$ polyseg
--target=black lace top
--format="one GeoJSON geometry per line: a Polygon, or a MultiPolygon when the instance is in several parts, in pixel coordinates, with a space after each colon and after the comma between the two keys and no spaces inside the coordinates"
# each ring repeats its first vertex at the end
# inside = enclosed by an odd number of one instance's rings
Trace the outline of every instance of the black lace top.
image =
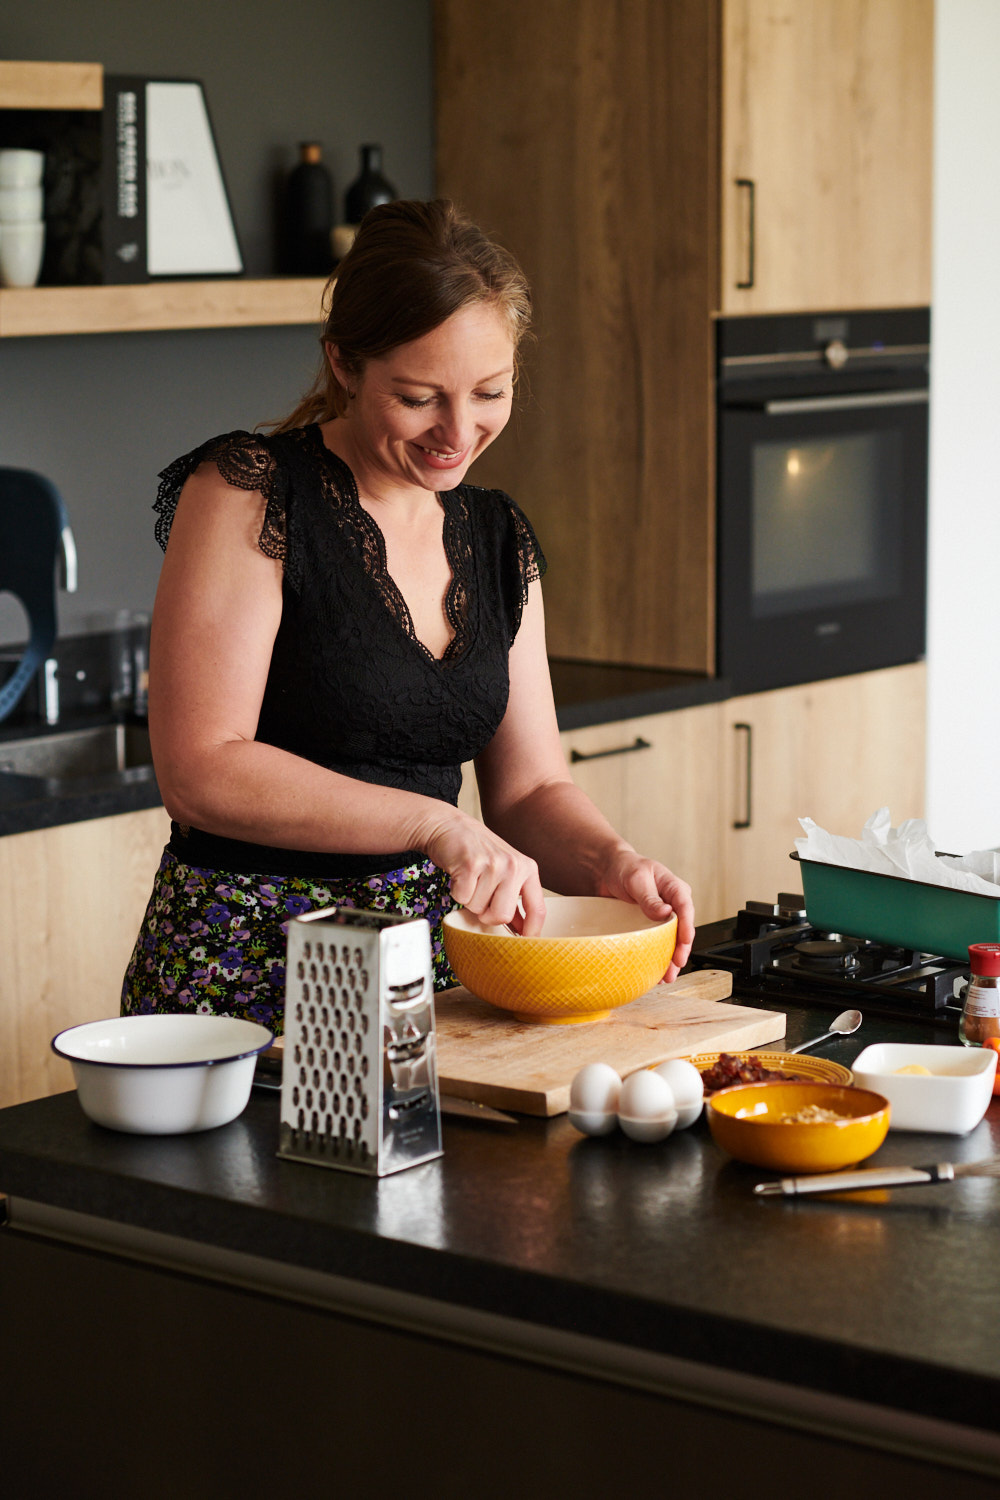
{"type": "MultiPolygon", "coordinates": [[[[464,484],[439,496],[444,510],[444,546],[453,573],[445,607],[455,635],[439,661],[416,638],[407,606],[387,571],[384,540],[378,525],[361,506],[352,472],[325,444],[317,424],[269,437],[240,431],[213,439],[163,470],[157,501],[156,538],[165,547],[182,484],[201,462],[213,461],[228,484],[262,494],[267,504],[258,546],[283,564],[283,605],[255,738],[352,777],[457,802],[462,765],[486,747],[504,716],[508,693],[508,652],[518,630],[529,584],[545,571],[545,561],[528,519],[505,493],[464,484]]],[[[370,856],[325,854],[275,849],[174,826],[170,848],[189,864],[246,873],[358,876],[390,870],[424,856],[415,850],[370,856]]]]}

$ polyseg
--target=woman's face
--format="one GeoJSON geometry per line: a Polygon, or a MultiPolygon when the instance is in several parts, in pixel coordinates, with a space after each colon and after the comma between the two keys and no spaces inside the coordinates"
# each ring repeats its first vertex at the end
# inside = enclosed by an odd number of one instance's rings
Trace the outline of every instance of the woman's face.
{"type": "Polygon", "coordinates": [[[379,480],[436,491],[449,490],[460,484],[473,461],[502,431],[511,414],[514,346],[502,315],[490,306],[474,304],[460,310],[431,332],[367,363],[356,386],[337,365],[335,348],[327,348],[337,379],[356,392],[349,405],[349,439],[358,480],[377,484],[379,480]]]}

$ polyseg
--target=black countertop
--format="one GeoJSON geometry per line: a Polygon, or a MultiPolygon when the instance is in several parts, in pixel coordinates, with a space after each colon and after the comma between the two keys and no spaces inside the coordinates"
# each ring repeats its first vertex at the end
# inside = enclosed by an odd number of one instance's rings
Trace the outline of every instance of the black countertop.
{"type": "MultiPolygon", "coordinates": [[[[729,695],[728,684],[722,680],[678,672],[553,660],[551,666],[559,727],[568,730],[718,701],[729,695]]],[[[161,801],[152,766],[137,766],[124,772],[67,780],[0,773],[0,836],[25,832],[154,807],[161,801]]],[[[50,731],[38,724],[9,729],[0,724],[0,752],[4,739],[75,728],[74,720],[66,720],[50,731]]]]}
{"type": "MultiPolygon", "coordinates": [[[[760,1199],[751,1190],[767,1173],[730,1161],[714,1146],[704,1121],[651,1147],[618,1135],[593,1141],[579,1136],[565,1116],[548,1121],[521,1118],[514,1129],[445,1120],[445,1153],[439,1160],[378,1180],[277,1159],[278,1097],[255,1088],[245,1113],[226,1128],[168,1139],[121,1136],[87,1122],[73,1092],[0,1111],[0,1191],[19,1198],[363,1283],[431,1299],[470,1315],[485,1313],[729,1372],[994,1434],[1000,1393],[1000,1302],[991,1292],[1000,1220],[1000,1183],[986,1178],[842,1199],[760,1199]]],[[[873,1164],[971,1160],[1000,1153],[999,1100],[968,1137],[890,1133],[873,1164]]],[[[822,1054],[848,1064],[872,1040],[956,1041],[954,1021],[935,1025],[868,1018],[857,1035],[825,1045],[822,1054]]],[[[788,1045],[824,1031],[830,1012],[788,1006],[788,1045]]]]}
{"type": "Polygon", "coordinates": [[[152,767],[135,767],[125,771],[71,780],[0,773],[0,836],[27,832],[161,806],[161,799],[152,767]]]}
{"type": "Polygon", "coordinates": [[[614,721],[722,701],[731,695],[730,684],[724,679],[657,669],[550,659],[550,670],[560,730],[571,730],[614,721]]]}

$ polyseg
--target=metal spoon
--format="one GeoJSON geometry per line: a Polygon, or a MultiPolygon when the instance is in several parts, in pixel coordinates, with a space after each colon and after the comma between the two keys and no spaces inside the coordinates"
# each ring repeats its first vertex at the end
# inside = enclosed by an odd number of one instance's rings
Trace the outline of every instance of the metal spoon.
{"type": "Polygon", "coordinates": [[[834,1036],[844,1036],[849,1035],[858,1029],[862,1022],[862,1014],[857,1010],[852,1009],[843,1012],[834,1019],[828,1031],[819,1036],[786,1050],[790,1054],[802,1052],[834,1036]]]}

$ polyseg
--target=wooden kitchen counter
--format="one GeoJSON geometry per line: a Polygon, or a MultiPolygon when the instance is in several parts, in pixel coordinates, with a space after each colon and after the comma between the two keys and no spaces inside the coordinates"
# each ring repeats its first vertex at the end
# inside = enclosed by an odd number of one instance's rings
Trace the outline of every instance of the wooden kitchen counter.
{"type": "MultiPolygon", "coordinates": [[[[10,1195],[9,1224],[0,1231],[0,1310],[8,1352],[0,1378],[7,1464],[30,1460],[75,1495],[304,1493],[310,1474],[330,1477],[331,1493],[382,1494],[405,1467],[410,1495],[468,1496],[624,1493],[643,1474],[661,1490],[701,1496],[732,1480],[740,1497],[914,1496],[987,1497],[1000,1480],[1000,1302],[992,1286],[1000,1220],[1000,1182],[971,1180],[851,1201],[760,1200],[751,1190],[764,1173],[725,1160],[701,1123],[657,1146],[579,1137],[564,1116],[497,1127],[446,1120],[443,1158],[378,1181],[277,1159],[278,1097],[256,1090],[243,1116],[215,1132],[171,1138],[126,1137],[90,1125],[70,1093],[0,1111],[0,1189],[10,1195]],[[116,1464],[143,1461],[149,1470],[131,1491],[100,1486],[116,1464]],[[103,1414],[113,1445],[89,1441],[103,1414]],[[148,1444],[169,1410],[171,1440],[148,1444]]],[[[1000,1151],[1000,1101],[968,1138],[890,1134],[879,1164],[979,1158],[1000,1151]]],[[[881,1039],[939,1040],[955,1030],[867,1019],[859,1036],[828,1045],[824,1054],[849,1063],[862,1045],[881,1039]]],[[[789,1009],[788,1044],[821,1031],[826,1013],[789,1009]]]]}

